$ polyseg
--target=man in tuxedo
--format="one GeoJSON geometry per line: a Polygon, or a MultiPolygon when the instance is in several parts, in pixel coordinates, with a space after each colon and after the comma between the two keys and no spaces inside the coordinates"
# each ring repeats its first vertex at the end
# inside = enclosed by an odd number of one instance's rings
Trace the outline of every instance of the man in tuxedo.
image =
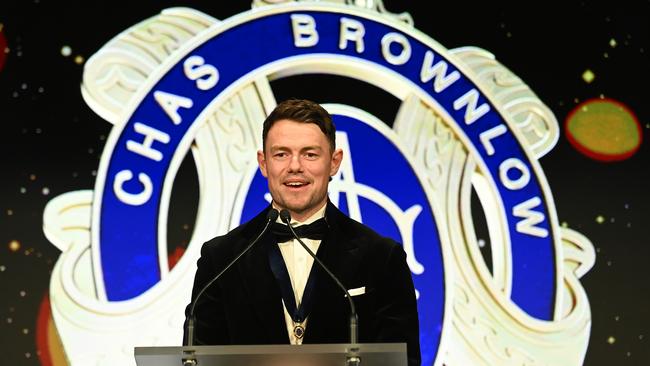
{"type": "MultiPolygon", "coordinates": [[[[291,99],[279,104],[266,119],[263,126],[263,151],[258,151],[257,158],[262,173],[267,179],[273,203],[257,216],[226,234],[204,243],[198,263],[192,298],[264,230],[269,210],[288,210],[291,216],[291,224],[304,242],[344,285],[353,299],[359,318],[359,343],[407,342],[409,366],[420,365],[418,318],[414,286],[402,247],[391,239],[379,235],[371,229],[347,217],[328,200],[327,193],[330,177],[336,174],[343,158],[343,151],[335,147],[335,128],[328,112],[315,102],[291,99]]],[[[345,294],[291,234],[279,217],[255,245],[201,295],[195,306],[195,344],[268,344],[349,343],[349,304],[345,294]]]]}

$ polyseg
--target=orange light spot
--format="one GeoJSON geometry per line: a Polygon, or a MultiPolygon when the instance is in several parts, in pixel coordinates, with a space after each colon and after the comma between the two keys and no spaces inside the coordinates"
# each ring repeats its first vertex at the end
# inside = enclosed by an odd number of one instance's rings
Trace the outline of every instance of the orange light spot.
{"type": "Polygon", "coordinates": [[[633,112],[620,102],[607,98],[594,98],[586,101],[576,106],[567,117],[565,124],[565,133],[570,143],[580,152],[593,159],[601,161],[620,161],[630,157],[639,149],[642,139],[641,126],[633,112]]]}

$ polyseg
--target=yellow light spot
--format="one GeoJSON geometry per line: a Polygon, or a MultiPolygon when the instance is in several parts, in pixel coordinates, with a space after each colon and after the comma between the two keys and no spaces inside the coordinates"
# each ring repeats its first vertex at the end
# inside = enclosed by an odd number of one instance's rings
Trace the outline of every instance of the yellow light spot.
{"type": "Polygon", "coordinates": [[[615,48],[617,45],[617,43],[615,39],[613,38],[611,38],[609,42],[610,47],[615,48]]]}
{"type": "Polygon", "coordinates": [[[599,224],[601,224],[605,222],[605,220],[604,216],[600,215],[599,214],[596,218],[596,222],[599,224]]]}
{"type": "Polygon", "coordinates": [[[567,222],[565,221],[561,223],[561,226],[564,228],[568,228],[569,226],[567,222]]]}
{"type": "Polygon", "coordinates": [[[8,209],[7,211],[7,215],[10,216],[14,215],[13,214],[13,210],[12,209],[8,209]]]}
{"type": "Polygon", "coordinates": [[[611,336],[609,338],[608,336],[607,343],[610,344],[614,344],[616,341],[615,337],[611,336]]]}
{"type": "Polygon", "coordinates": [[[20,248],[21,246],[20,242],[16,240],[13,240],[9,242],[9,250],[13,252],[17,252],[20,248]]]}
{"type": "Polygon", "coordinates": [[[583,72],[582,77],[585,82],[589,84],[595,79],[595,74],[589,69],[588,69],[583,72]]]}
{"type": "Polygon", "coordinates": [[[36,179],[36,175],[34,174],[30,174],[29,178],[30,180],[31,181],[37,180],[36,179]]]}
{"type": "Polygon", "coordinates": [[[84,60],[83,56],[79,55],[77,55],[74,60],[75,63],[80,65],[81,64],[85,61],[84,60]]]}

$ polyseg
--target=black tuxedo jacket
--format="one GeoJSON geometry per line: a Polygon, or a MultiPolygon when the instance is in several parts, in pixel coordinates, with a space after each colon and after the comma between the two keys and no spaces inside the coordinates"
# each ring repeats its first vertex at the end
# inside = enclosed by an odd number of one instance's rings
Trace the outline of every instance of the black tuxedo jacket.
{"type": "MultiPolygon", "coordinates": [[[[359,319],[359,343],[407,342],[409,366],[420,365],[420,356],[418,318],[414,287],[403,248],[391,239],[380,236],[369,228],[349,218],[328,202],[325,216],[330,229],[318,249],[317,256],[339,279],[347,289],[365,287],[365,294],[353,296],[359,319]]],[[[289,344],[280,289],[270,269],[267,249],[269,245],[277,245],[274,235],[268,231],[254,247],[205,291],[195,306],[195,344],[215,345],[248,344],[289,344]]],[[[349,343],[349,304],[342,291],[323,270],[316,279],[312,309],[309,315],[303,343],[349,343]]],[[[269,207],[254,218],[224,235],[206,242],[202,248],[194,283],[192,298],[263,230],[269,207]]]]}

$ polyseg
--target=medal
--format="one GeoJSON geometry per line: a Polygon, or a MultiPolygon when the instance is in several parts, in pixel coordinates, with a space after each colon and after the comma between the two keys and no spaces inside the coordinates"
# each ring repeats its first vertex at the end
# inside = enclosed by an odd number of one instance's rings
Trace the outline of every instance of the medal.
{"type": "Polygon", "coordinates": [[[302,323],[296,323],[298,324],[294,324],[293,332],[294,334],[297,339],[302,339],[304,335],[305,331],[305,329],[302,323]]]}

